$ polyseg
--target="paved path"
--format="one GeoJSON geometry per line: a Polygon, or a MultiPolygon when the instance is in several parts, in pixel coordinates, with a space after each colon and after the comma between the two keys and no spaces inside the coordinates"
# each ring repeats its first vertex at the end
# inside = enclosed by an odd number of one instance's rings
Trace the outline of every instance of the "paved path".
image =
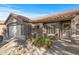
{"type": "Polygon", "coordinates": [[[52,48],[50,48],[46,53],[46,54],[49,53],[47,54],[60,55],[79,55],[79,44],[73,44],[69,41],[65,40],[67,41],[63,40],[58,40],[60,41],[57,41],[52,44],[52,48]]]}
{"type": "MultiPolygon", "coordinates": [[[[79,55],[79,44],[73,44],[73,43],[72,44],[70,40],[64,39],[64,40],[59,40],[52,43],[52,47],[46,51],[44,49],[40,49],[40,50],[38,48],[31,46],[28,44],[26,48],[26,51],[27,49],[30,49],[30,51],[28,51],[28,53],[33,55],[41,55],[42,54],[42,55],[79,55]]],[[[10,45],[11,47],[14,46],[13,42],[12,43],[8,43],[8,45],[10,45]]],[[[0,54],[4,53],[3,54],[7,54],[3,51],[2,53],[1,50],[0,51],[1,53],[0,54]]],[[[8,46],[6,49],[9,48],[8,46]]],[[[13,48],[11,48],[12,50],[11,51],[13,50],[13,48]]],[[[13,54],[14,52],[11,52],[13,54]]],[[[27,42],[30,43],[30,42],[27,42]]],[[[9,49],[8,50],[10,51],[9,49]]],[[[27,55],[27,52],[26,55],[27,55]]],[[[3,49],[2,49],[3,50],[3,49]]],[[[15,49],[14,49],[15,50],[15,49]]],[[[7,51],[6,51],[7,52],[7,51]]],[[[19,52],[19,51],[18,51],[19,52]]],[[[9,52],[8,52],[9,53],[9,52]]]]}

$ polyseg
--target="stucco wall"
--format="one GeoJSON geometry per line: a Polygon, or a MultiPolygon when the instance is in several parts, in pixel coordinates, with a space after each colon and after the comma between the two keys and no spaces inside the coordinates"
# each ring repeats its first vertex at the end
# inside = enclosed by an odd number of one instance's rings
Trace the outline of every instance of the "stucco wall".
{"type": "Polygon", "coordinates": [[[4,24],[0,24],[0,35],[3,35],[4,29],[6,26],[4,24]]]}

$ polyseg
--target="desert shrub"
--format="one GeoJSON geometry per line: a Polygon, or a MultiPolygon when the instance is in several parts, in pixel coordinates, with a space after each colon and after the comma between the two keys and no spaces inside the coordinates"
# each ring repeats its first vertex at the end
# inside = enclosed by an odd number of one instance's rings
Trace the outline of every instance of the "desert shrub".
{"type": "Polygon", "coordinates": [[[51,41],[49,37],[43,36],[39,36],[38,38],[34,39],[34,40],[33,44],[38,47],[42,47],[49,48],[51,47],[51,41]]]}

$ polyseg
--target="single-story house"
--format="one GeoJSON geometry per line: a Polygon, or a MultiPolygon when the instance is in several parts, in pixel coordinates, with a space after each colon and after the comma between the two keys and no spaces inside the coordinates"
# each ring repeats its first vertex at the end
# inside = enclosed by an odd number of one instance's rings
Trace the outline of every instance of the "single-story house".
{"type": "MultiPolygon", "coordinates": [[[[45,32],[49,35],[47,36],[52,36],[56,39],[58,40],[59,39],[67,39],[73,41],[77,43],[78,42],[79,44],[79,9],[75,10],[73,10],[66,12],[58,14],[50,15],[48,15],[44,17],[44,16],[39,18],[38,20],[33,21],[31,22],[35,24],[39,23],[43,26],[40,27],[45,30],[47,31],[45,32]]],[[[39,26],[40,26],[40,25],[39,24],[39,26]]]]}
{"type": "Polygon", "coordinates": [[[54,14],[41,17],[36,20],[32,20],[26,17],[12,13],[11,13],[7,19],[6,20],[4,24],[6,25],[6,28],[4,34],[4,40],[7,39],[12,38],[10,37],[15,37],[21,39],[25,39],[30,37],[31,39],[32,35],[36,35],[33,33],[36,33],[38,35],[42,35],[44,31],[46,33],[47,33],[48,36],[52,36],[53,37],[57,40],[64,39],[74,40],[74,42],[79,42],[79,9],[75,9],[77,10],[73,10],[66,12],[58,14],[54,14]]]}
{"type": "Polygon", "coordinates": [[[4,40],[7,40],[13,37],[15,37],[21,39],[25,39],[31,36],[31,27],[32,29],[30,22],[29,24],[30,20],[30,19],[26,17],[12,13],[11,13],[6,20],[4,24],[6,25],[5,33],[4,36],[4,40]],[[29,31],[29,29],[30,29],[30,30],[29,31]]]}

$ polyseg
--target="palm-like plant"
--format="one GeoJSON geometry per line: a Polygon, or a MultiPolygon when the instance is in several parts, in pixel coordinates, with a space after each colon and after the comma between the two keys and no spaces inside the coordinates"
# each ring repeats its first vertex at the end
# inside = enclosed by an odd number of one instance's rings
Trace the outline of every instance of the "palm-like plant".
{"type": "Polygon", "coordinates": [[[34,40],[33,44],[38,47],[41,47],[50,48],[52,43],[51,42],[50,38],[46,36],[40,36],[34,40]]]}

